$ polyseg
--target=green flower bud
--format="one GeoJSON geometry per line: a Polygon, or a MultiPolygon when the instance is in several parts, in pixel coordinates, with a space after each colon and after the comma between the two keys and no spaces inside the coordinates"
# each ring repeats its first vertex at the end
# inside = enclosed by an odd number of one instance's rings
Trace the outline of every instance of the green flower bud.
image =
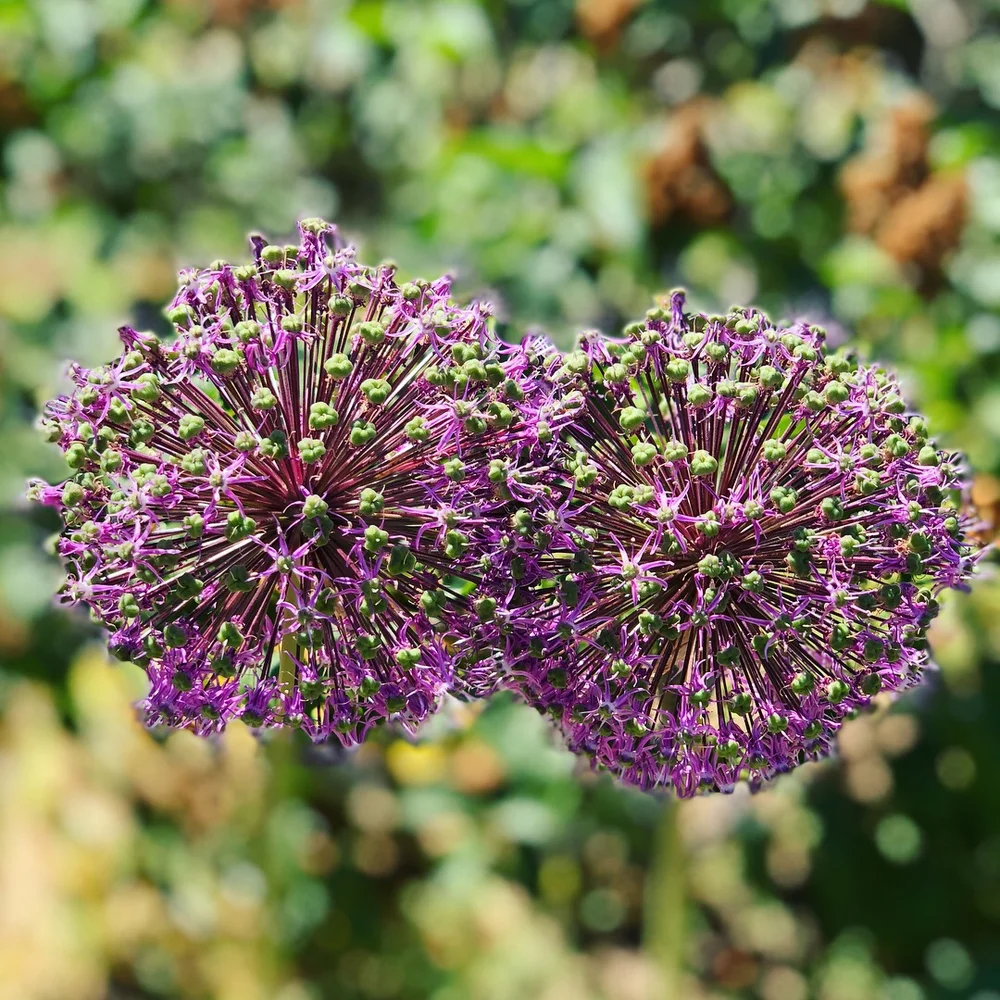
{"type": "Polygon", "coordinates": [[[547,681],[554,689],[561,690],[566,688],[568,681],[567,675],[565,670],[561,668],[551,668],[547,671],[546,678],[547,681]]]}
{"type": "Polygon", "coordinates": [[[705,346],[705,353],[711,362],[717,363],[721,363],[725,361],[729,358],[729,350],[726,345],[718,342],[712,342],[705,346]]]}
{"type": "Polygon", "coordinates": [[[419,600],[422,610],[430,617],[439,617],[444,607],[446,596],[442,591],[438,590],[433,591],[425,590],[421,594],[419,600]]]}
{"type": "Polygon", "coordinates": [[[119,599],[118,606],[119,612],[125,617],[131,619],[137,618],[140,614],[141,610],[134,596],[130,593],[126,593],[119,599]]]}
{"type": "Polygon", "coordinates": [[[469,536],[458,530],[453,529],[446,532],[445,539],[445,554],[447,558],[452,559],[460,558],[468,549],[470,541],[469,536]]]}
{"type": "Polygon", "coordinates": [[[285,258],[285,248],[274,245],[266,245],[261,250],[260,257],[266,263],[273,266],[284,262],[285,258]]]}
{"type": "Polygon", "coordinates": [[[479,599],[475,603],[475,611],[480,621],[485,622],[493,620],[497,606],[497,600],[490,597],[484,597],[479,599]]]}
{"type": "Polygon", "coordinates": [[[663,456],[666,461],[670,463],[680,461],[687,457],[688,451],[686,445],[679,441],[673,440],[666,442],[663,448],[663,456]]]}
{"type": "Polygon", "coordinates": [[[391,384],[386,380],[381,378],[377,379],[370,378],[362,381],[359,387],[361,392],[365,395],[369,402],[374,405],[379,405],[385,402],[391,392],[391,384]]]}
{"type": "Polygon", "coordinates": [[[187,644],[188,638],[186,632],[181,628],[172,624],[168,624],[163,631],[163,639],[166,646],[172,648],[182,648],[187,644]]]}
{"type": "Polygon", "coordinates": [[[856,475],[854,481],[854,486],[856,491],[863,496],[869,496],[877,492],[881,487],[881,481],[878,471],[871,469],[860,469],[856,475]]]}
{"type": "Polygon", "coordinates": [[[647,442],[637,442],[631,448],[633,460],[637,466],[643,466],[648,464],[653,461],[657,454],[657,449],[654,444],[647,442]]]}
{"type": "Polygon", "coordinates": [[[717,654],[716,658],[719,663],[727,667],[735,667],[740,661],[740,651],[738,647],[734,645],[730,645],[720,650],[717,654]]]}
{"type": "Polygon", "coordinates": [[[765,364],[760,367],[757,372],[757,377],[763,387],[770,389],[776,389],[781,387],[784,381],[784,375],[773,366],[765,364]]]}
{"type": "Polygon", "coordinates": [[[348,355],[341,353],[335,353],[324,362],[324,370],[334,380],[344,380],[350,375],[353,369],[353,365],[348,355]]]}
{"type": "Polygon", "coordinates": [[[382,512],[384,503],[384,495],[375,490],[370,488],[366,488],[361,491],[358,504],[359,512],[362,516],[369,517],[376,515],[382,512]]]}
{"type": "Polygon", "coordinates": [[[183,692],[190,691],[193,687],[193,682],[190,676],[182,670],[178,669],[171,678],[171,684],[177,690],[183,692]]]}
{"type": "Polygon", "coordinates": [[[802,401],[806,408],[813,412],[819,412],[826,408],[827,402],[825,397],[819,393],[814,391],[808,391],[804,396],[802,401]]]}
{"type": "Polygon", "coordinates": [[[793,678],[790,685],[793,693],[800,697],[806,696],[814,689],[815,683],[815,679],[813,675],[807,671],[803,671],[796,674],[793,678]]]}
{"type": "Polygon", "coordinates": [[[151,372],[147,372],[140,375],[137,380],[138,384],[133,387],[131,391],[132,397],[147,403],[151,403],[157,400],[160,394],[159,381],[157,375],[151,372]]]}
{"type": "Polygon", "coordinates": [[[620,363],[615,363],[610,365],[604,370],[603,377],[603,381],[608,384],[620,384],[625,382],[629,379],[628,371],[625,365],[620,363]]]}
{"type": "Polygon", "coordinates": [[[826,497],[820,504],[820,508],[823,515],[829,520],[834,521],[843,519],[845,515],[844,509],[838,498],[832,497],[826,497]]]}
{"type": "Polygon", "coordinates": [[[303,503],[303,516],[308,519],[315,518],[325,515],[329,509],[329,505],[324,499],[317,495],[312,494],[307,497],[303,503]]]}
{"type": "Polygon", "coordinates": [[[644,424],[647,418],[647,414],[642,410],[634,406],[628,406],[623,409],[619,415],[620,426],[627,432],[631,432],[636,430],[644,424]]]}
{"type": "Polygon", "coordinates": [[[295,289],[298,278],[297,272],[287,269],[283,269],[274,272],[271,277],[273,282],[281,288],[287,290],[291,290],[295,289]]]}
{"type": "Polygon", "coordinates": [[[368,321],[357,324],[355,329],[360,338],[369,346],[377,346],[385,340],[386,333],[385,328],[380,322],[374,321],[368,321]]]}
{"type": "Polygon", "coordinates": [[[690,372],[691,368],[690,364],[687,360],[679,358],[675,358],[665,364],[665,372],[670,381],[677,382],[682,382],[686,380],[690,372]]]}
{"type": "Polygon", "coordinates": [[[246,431],[239,431],[234,437],[234,446],[237,451],[245,453],[253,450],[258,446],[258,441],[252,432],[246,431]]]}
{"type": "Polygon", "coordinates": [[[147,443],[152,439],[155,433],[155,427],[152,422],[143,418],[133,420],[129,434],[130,441],[135,445],[139,445],[147,443]]]}
{"type": "Polygon", "coordinates": [[[205,427],[205,421],[203,417],[193,414],[184,414],[181,418],[178,424],[177,431],[178,436],[183,440],[189,440],[199,435],[205,427]]]}
{"type": "Polygon", "coordinates": [[[67,463],[70,467],[77,470],[83,467],[88,461],[87,448],[80,442],[73,442],[66,451],[64,456],[67,463]]]}
{"type": "Polygon", "coordinates": [[[688,387],[687,393],[688,403],[692,406],[697,408],[705,406],[709,404],[713,397],[713,392],[709,387],[699,383],[695,383],[688,387]]]}
{"type": "Polygon", "coordinates": [[[482,361],[477,358],[470,358],[463,363],[462,368],[465,375],[469,378],[470,382],[483,382],[487,380],[487,371],[482,361]]]}
{"type": "Polygon", "coordinates": [[[222,348],[215,352],[210,361],[210,365],[215,372],[223,376],[231,376],[239,367],[243,357],[235,351],[230,349],[222,348]]]}
{"type": "Polygon", "coordinates": [[[763,442],[762,453],[765,460],[771,462],[777,462],[782,460],[786,457],[787,449],[785,442],[777,439],[770,439],[763,442]]]}
{"type": "Polygon", "coordinates": [[[305,438],[298,441],[297,448],[301,459],[304,463],[311,464],[320,461],[326,453],[326,445],[321,441],[314,438],[305,438]]]}
{"type": "Polygon", "coordinates": [[[466,476],[466,469],[465,464],[461,459],[453,458],[445,461],[442,466],[445,474],[452,482],[462,482],[466,476]]]}
{"type": "Polygon", "coordinates": [[[261,332],[261,328],[258,322],[251,320],[242,320],[234,326],[234,333],[236,337],[241,343],[246,344],[251,342],[259,338],[261,332]]]}
{"type": "Polygon", "coordinates": [[[365,542],[364,546],[365,550],[371,553],[377,552],[384,548],[389,543],[389,533],[374,525],[369,525],[364,531],[365,542]]]}
{"type": "Polygon", "coordinates": [[[504,394],[506,398],[516,401],[522,401],[525,397],[524,391],[514,378],[508,378],[504,384],[504,394]]]}
{"type": "Polygon", "coordinates": [[[413,669],[419,662],[421,658],[421,649],[410,647],[412,648],[402,648],[396,651],[394,655],[395,662],[404,669],[413,669]]]}
{"type": "Polygon", "coordinates": [[[775,505],[780,512],[786,514],[791,512],[796,506],[798,499],[798,494],[794,489],[782,487],[775,487],[770,493],[771,502],[775,505]]]}
{"type": "Polygon", "coordinates": [[[774,734],[779,734],[787,730],[788,726],[788,717],[776,713],[772,713],[768,718],[767,723],[768,731],[774,734]]]}
{"type": "Polygon", "coordinates": [[[164,310],[165,317],[172,323],[178,326],[182,325],[194,317],[194,313],[191,307],[187,305],[181,305],[164,310]]]}
{"type": "Polygon", "coordinates": [[[843,681],[835,679],[829,682],[826,689],[826,696],[828,701],[832,704],[840,704],[850,693],[850,688],[848,684],[843,681]]]}
{"type": "Polygon", "coordinates": [[[830,641],[831,647],[836,651],[840,651],[848,647],[853,644],[854,639],[851,627],[845,622],[838,622],[832,627],[830,641]]]}
{"type": "Polygon", "coordinates": [[[201,475],[206,471],[205,459],[206,453],[204,449],[200,448],[195,448],[183,456],[181,460],[181,465],[184,470],[193,475],[201,475]]]}
{"type": "Polygon", "coordinates": [[[489,404],[488,409],[490,423],[495,427],[504,428],[510,427],[515,421],[516,415],[512,409],[504,403],[498,401],[494,401],[489,404]]]}
{"type": "Polygon", "coordinates": [[[353,424],[349,437],[350,445],[357,447],[361,447],[366,445],[373,440],[377,435],[375,424],[369,421],[357,420],[353,424]]]}
{"type": "Polygon", "coordinates": [[[226,621],[220,626],[218,634],[219,642],[233,649],[238,649],[242,646],[244,639],[244,635],[236,624],[231,621],[226,621]]]}
{"type": "Polygon", "coordinates": [[[824,390],[824,396],[827,402],[831,404],[838,404],[844,402],[850,398],[850,388],[839,381],[831,381],[826,386],[824,390]]]}
{"type": "Polygon", "coordinates": [[[860,688],[863,694],[872,697],[878,694],[882,688],[882,679],[877,673],[872,673],[863,677],[860,683],[860,688]]]}
{"type": "Polygon", "coordinates": [[[841,536],[840,543],[841,553],[846,559],[856,554],[862,544],[855,538],[849,535],[841,536]]]}
{"type": "Polygon", "coordinates": [[[875,662],[882,658],[884,651],[884,645],[881,640],[872,638],[865,641],[863,647],[863,655],[865,660],[869,662],[875,662]]]}
{"type": "Polygon", "coordinates": [[[746,692],[739,692],[734,694],[730,702],[730,707],[734,714],[743,716],[748,714],[751,710],[753,706],[753,700],[751,695],[746,692]]]}
{"type": "Polygon", "coordinates": [[[204,582],[196,578],[190,573],[184,573],[179,576],[175,582],[175,593],[180,600],[190,600],[198,597],[204,589],[204,582]]]}
{"type": "Polygon", "coordinates": [[[709,452],[702,450],[695,451],[690,460],[689,467],[692,476],[699,476],[712,475],[717,471],[718,465],[718,461],[709,452]]]}
{"type": "Polygon", "coordinates": [[[256,388],[251,397],[250,403],[252,408],[263,411],[272,409],[277,405],[278,399],[268,387],[261,386],[256,388]]]}
{"type": "Polygon", "coordinates": [[[940,465],[940,458],[935,448],[930,445],[925,445],[919,450],[917,461],[919,465],[927,467],[934,467],[940,465]]]}
{"type": "Polygon", "coordinates": [[[171,485],[168,479],[162,475],[154,475],[149,483],[149,490],[152,495],[158,498],[162,498],[170,494],[171,490],[171,485]]]}
{"type": "Polygon", "coordinates": [[[354,305],[351,299],[347,297],[339,295],[333,295],[329,301],[329,310],[332,316],[336,318],[343,318],[347,316],[352,312],[354,305]]]}
{"type": "Polygon", "coordinates": [[[406,543],[396,543],[390,551],[386,567],[388,573],[393,576],[401,576],[411,572],[416,568],[417,562],[416,557],[406,543]]]}
{"type": "Polygon", "coordinates": [[[250,536],[255,532],[257,525],[255,519],[249,516],[245,516],[238,511],[233,511],[228,514],[225,538],[231,542],[238,541],[250,536]]]}
{"type": "MultiPolygon", "coordinates": [[[[359,634],[356,638],[356,646],[358,653],[363,660],[370,660],[377,657],[382,644],[381,640],[378,637],[366,634],[359,634]]],[[[403,705],[397,711],[401,710],[405,705],[405,699],[403,705]]]]}
{"type": "Polygon", "coordinates": [[[338,411],[330,404],[319,401],[311,404],[309,414],[308,425],[311,430],[324,430],[336,426],[339,421],[338,411]]]}
{"type": "Polygon", "coordinates": [[[884,446],[887,452],[894,458],[901,458],[906,456],[910,449],[909,442],[899,434],[892,434],[886,440],[884,446]]]}
{"type": "Polygon", "coordinates": [[[198,514],[186,515],[182,522],[185,528],[188,537],[194,539],[200,538],[204,531],[205,522],[203,516],[198,514]]]}
{"type": "Polygon", "coordinates": [[[721,559],[716,554],[707,554],[698,562],[698,571],[709,578],[717,578],[721,576],[723,571],[723,567],[721,559]]]}

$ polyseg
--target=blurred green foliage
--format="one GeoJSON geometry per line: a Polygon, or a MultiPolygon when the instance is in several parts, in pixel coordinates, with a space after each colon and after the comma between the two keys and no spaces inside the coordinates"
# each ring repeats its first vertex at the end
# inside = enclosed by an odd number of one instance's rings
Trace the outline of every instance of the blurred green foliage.
{"type": "Polygon", "coordinates": [[[237,726],[218,745],[142,732],[128,709],[140,682],[127,668],[108,668],[86,621],[52,608],[59,569],[41,547],[53,521],[20,500],[27,475],[62,476],[61,459],[31,429],[39,404],[59,389],[64,359],[95,363],[112,354],[120,322],[158,329],[178,268],[245,254],[247,231],[289,234],[300,215],[333,216],[369,260],[392,256],[407,274],[453,271],[462,295],[492,298],[503,334],[516,338],[537,324],[565,347],[584,326],[614,331],[664,289],[683,283],[703,309],[755,301],[778,315],[807,315],[867,354],[894,363],[945,441],[969,453],[979,510],[990,523],[1000,507],[1000,8],[995,0],[438,0],[8,0],[0,6],[0,766],[0,999],[197,998],[516,1000],[756,997],[762,1000],[998,1000],[1000,996],[1000,781],[994,763],[1000,695],[1000,588],[989,566],[971,596],[949,601],[933,639],[941,669],[922,691],[844,729],[840,761],[787,776],[762,795],[698,800],[675,809],[579,769],[531,711],[501,698],[482,709],[451,705],[416,744],[387,732],[353,755],[276,738],[261,746],[237,726]]]}

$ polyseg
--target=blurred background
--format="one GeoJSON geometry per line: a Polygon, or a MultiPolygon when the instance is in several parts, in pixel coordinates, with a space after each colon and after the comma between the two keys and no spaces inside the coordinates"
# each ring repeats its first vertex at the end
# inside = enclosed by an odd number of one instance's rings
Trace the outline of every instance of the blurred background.
{"type": "Polygon", "coordinates": [[[654,1000],[1000,1000],[1000,584],[987,566],[973,593],[948,601],[933,637],[940,669],[921,692],[844,728],[838,761],[806,767],[762,792],[670,805],[579,769],[533,712],[501,698],[485,707],[451,706],[416,744],[387,731],[352,755],[279,737],[262,744],[235,725],[218,744],[143,732],[129,707],[142,688],[138,670],[110,665],[87,621],[52,608],[60,570],[42,548],[55,523],[20,500],[27,475],[64,476],[61,460],[31,429],[39,404],[57,389],[66,358],[95,364],[112,356],[119,322],[160,330],[178,267],[245,255],[248,230],[286,238],[300,215],[335,218],[371,262],[392,256],[406,276],[453,271],[460,295],[492,298],[506,337],[541,325],[564,346],[585,326],[613,331],[648,308],[652,294],[683,283],[700,309],[757,302],[777,316],[808,317],[902,371],[910,398],[929,413],[944,442],[965,449],[976,472],[974,498],[988,525],[1000,507],[1000,11],[998,0],[168,0],[3,0],[0,16],[0,1000],[194,999],[232,1000],[654,1000]]]}

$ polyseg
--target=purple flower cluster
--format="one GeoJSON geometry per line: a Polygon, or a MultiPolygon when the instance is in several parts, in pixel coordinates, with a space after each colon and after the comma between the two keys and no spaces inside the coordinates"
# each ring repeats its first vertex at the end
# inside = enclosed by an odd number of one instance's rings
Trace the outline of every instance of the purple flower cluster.
{"type": "Polygon", "coordinates": [[[963,484],[959,457],[933,445],[924,420],[908,411],[894,378],[840,354],[825,354],[822,330],[802,324],[780,329],[755,310],[736,310],[725,316],[686,315],[681,292],[614,341],[588,334],[571,354],[547,359],[548,394],[533,393],[534,415],[556,433],[563,487],[529,512],[541,530],[530,562],[539,581],[505,650],[506,683],[556,720],[571,748],[642,789],[667,785],[683,796],[702,790],[730,790],[741,777],[755,783],[828,752],[839,725],[880,693],[915,684],[928,660],[926,633],[942,589],[961,586],[975,562],[958,496],[963,484]]]}
{"type": "Polygon", "coordinates": [[[63,600],[87,605],[109,633],[112,652],[146,667],[151,687],[144,708],[148,720],[212,733],[237,716],[254,727],[294,724],[318,739],[361,740],[371,725],[387,718],[414,725],[434,710],[452,679],[455,638],[468,634],[479,541],[489,532],[467,472],[491,437],[501,443],[514,419],[518,384],[506,377],[487,332],[487,308],[452,304],[447,279],[396,285],[391,267],[364,268],[327,223],[303,222],[300,246],[255,245],[255,263],[236,267],[224,262],[182,274],[182,287],[167,312],[178,334],[171,345],[124,327],[124,352],[113,364],[92,370],[71,369],[75,391],[50,403],[42,424],[76,474],[60,487],[33,484],[33,496],[60,508],[65,527],[57,547],[69,570],[63,600]]]}
{"type": "Polygon", "coordinates": [[[398,285],[391,266],[364,267],[322,220],[302,222],[299,245],[273,246],[254,239],[254,263],[188,271],[167,313],[177,335],[171,343],[123,327],[123,355],[104,368],[70,370],[75,390],[49,404],[41,425],[74,472],[62,485],[32,484],[32,497],[59,508],[64,525],[57,546],[68,570],[62,600],[84,605],[109,632],[111,652],[145,667],[151,686],[143,707],[147,721],[212,733],[236,717],[255,727],[298,726],[316,740],[361,741],[373,725],[390,719],[412,728],[434,711],[446,691],[475,697],[510,688],[555,720],[572,749],[641,788],[669,786],[681,795],[761,780],[828,752],[839,725],[878,694],[914,684],[928,658],[925,635],[941,589],[963,585],[974,564],[958,457],[938,450],[888,374],[824,350],[822,331],[802,324],[780,329],[752,309],[713,317],[686,314],[679,292],[616,342],[591,333],[565,356],[538,339],[507,348],[492,337],[486,305],[456,306],[447,278],[398,285]]]}

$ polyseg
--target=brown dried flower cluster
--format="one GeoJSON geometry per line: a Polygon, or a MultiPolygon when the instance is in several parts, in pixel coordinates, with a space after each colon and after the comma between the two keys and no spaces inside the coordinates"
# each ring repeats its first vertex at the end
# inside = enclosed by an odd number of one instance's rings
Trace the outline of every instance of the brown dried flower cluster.
{"type": "Polygon", "coordinates": [[[646,164],[645,173],[648,208],[653,225],[663,225],[677,214],[699,226],[717,225],[727,218],[732,208],[732,198],[727,186],[714,169],[705,140],[705,130],[714,107],[713,101],[701,97],[677,109],[669,121],[660,151],[646,164]]]}
{"type": "Polygon", "coordinates": [[[575,7],[576,20],[580,33],[604,52],[616,46],[622,28],[635,10],[640,6],[641,0],[577,0],[575,7]]]}
{"type": "Polygon", "coordinates": [[[930,290],[940,283],[942,265],[948,253],[957,246],[966,220],[968,191],[964,175],[952,172],[931,172],[928,159],[929,127],[935,116],[935,108],[925,95],[916,95],[894,109],[876,133],[868,148],[847,163],[841,173],[840,183],[847,203],[849,230],[872,236],[877,244],[898,262],[912,270],[921,290],[930,290]]]}

